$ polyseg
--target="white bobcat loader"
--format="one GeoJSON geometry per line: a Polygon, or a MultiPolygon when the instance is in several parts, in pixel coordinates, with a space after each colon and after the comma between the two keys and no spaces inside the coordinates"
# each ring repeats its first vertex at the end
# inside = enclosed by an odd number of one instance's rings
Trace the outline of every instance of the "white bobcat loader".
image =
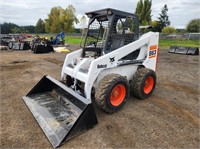
{"type": "Polygon", "coordinates": [[[133,14],[108,8],[106,9],[90,12],[85,14],[90,18],[87,31],[85,35],[83,35],[81,49],[67,55],[61,73],[61,81],[58,81],[49,76],[44,76],[27,95],[23,97],[23,99],[37,121],[53,146],[56,147],[68,140],[89,129],[98,123],[94,109],[92,105],[91,94],[94,94],[95,100],[94,100],[101,109],[109,114],[117,111],[122,108],[128,97],[130,92],[136,97],[140,99],[144,99],[150,96],[154,90],[156,83],[156,68],[158,53],[158,44],[159,34],[151,32],[145,34],[139,37],[139,24],[138,17],[133,14]]]}

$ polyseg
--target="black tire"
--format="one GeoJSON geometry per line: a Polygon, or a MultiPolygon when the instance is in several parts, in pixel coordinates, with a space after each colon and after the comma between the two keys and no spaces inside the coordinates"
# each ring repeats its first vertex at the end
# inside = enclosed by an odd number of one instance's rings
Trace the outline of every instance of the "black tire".
{"type": "Polygon", "coordinates": [[[122,107],[126,101],[129,95],[129,83],[128,83],[126,78],[117,74],[112,74],[105,76],[100,82],[95,92],[95,100],[97,104],[104,112],[111,113],[117,112],[118,110],[122,108],[122,107]]]}
{"type": "Polygon", "coordinates": [[[139,99],[145,99],[151,96],[155,88],[156,84],[156,74],[153,70],[146,68],[141,68],[137,70],[133,77],[131,85],[131,92],[133,96],[139,99]]]}

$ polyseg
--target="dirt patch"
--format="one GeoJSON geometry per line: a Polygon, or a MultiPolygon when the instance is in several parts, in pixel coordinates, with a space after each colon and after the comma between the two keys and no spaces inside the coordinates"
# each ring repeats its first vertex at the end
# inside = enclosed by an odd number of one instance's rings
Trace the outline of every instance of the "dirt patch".
{"type": "Polygon", "coordinates": [[[15,64],[29,62],[27,61],[14,61],[9,64],[15,64]]]}
{"type": "Polygon", "coordinates": [[[45,60],[52,63],[60,65],[63,65],[63,61],[59,61],[55,59],[50,58],[46,58],[43,60],[45,60]]]}
{"type": "MultiPolygon", "coordinates": [[[[199,109],[199,56],[195,56],[172,54],[167,53],[167,50],[161,49],[160,52],[157,73],[157,85],[154,93],[149,99],[143,100],[138,100],[133,97],[130,97],[122,110],[114,114],[107,114],[103,112],[94,104],[99,123],[94,128],[62,145],[61,148],[148,148],[199,148],[200,143],[199,128],[200,124],[199,109]]],[[[45,75],[49,75],[59,80],[66,53],[33,54],[31,51],[8,51],[0,51],[0,92],[1,130],[0,134],[1,138],[1,148],[51,148],[51,145],[23,101],[22,96],[26,95],[39,80],[45,75]]],[[[73,50],[78,49],[77,45],[70,45],[68,49],[73,50]]]]}
{"type": "Polygon", "coordinates": [[[0,44],[0,50],[7,50],[10,49],[6,46],[1,46],[0,44]]]}
{"type": "Polygon", "coordinates": [[[166,99],[156,98],[156,96],[150,101],[152,102],[156,105],[164,108],[168,110],[173,111],[173,113],[176,113],[176,115],[179,115],[188,119],[189,122],[190,120],[191,124],[192,122],[194,126],[198,128],[197,129],[199,128],[200,120],[198,116],[196,115],[195,115],[189,111],[184,109],[183,107],[179,106],[168,101],[166,99]]]}

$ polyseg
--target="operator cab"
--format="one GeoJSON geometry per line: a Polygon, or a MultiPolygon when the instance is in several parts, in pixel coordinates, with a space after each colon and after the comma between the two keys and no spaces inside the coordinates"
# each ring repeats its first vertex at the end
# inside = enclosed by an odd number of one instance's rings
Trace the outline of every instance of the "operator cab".
{"type": "Polygon", "coordinates": [[[86,14],[89,18],[89,23],[88,28],[85,35],[83,35],[82,39],[84,38],[83,43],[82,41],[81,46],[83,49],[83,57],[98,57],[102,55],[113,51],[138,39],[139,37],[139,23],[138,16],[130,13],[117,10],[109,8],[105,9],[104,9],[96,11],[86,13],[86,14]]]}

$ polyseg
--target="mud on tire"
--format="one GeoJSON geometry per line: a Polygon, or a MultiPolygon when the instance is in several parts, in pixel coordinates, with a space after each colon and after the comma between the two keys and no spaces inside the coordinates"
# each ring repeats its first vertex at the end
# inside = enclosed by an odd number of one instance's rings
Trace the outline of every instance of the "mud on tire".
{"type": "Polygon", "coordinates": [[[100,81],[100,82],[98,87],[95,92],[95,100],[97,104],[104,112],[111,113],[117,112],[118,110],[122,108],[122,107],[126,101],[129,95],[129,85],[126,78],[120,75],[116,74],[111,74],[106,76],[100,81]]]}
{"type": "Polygon", "coordinates": [[[149,97],[150,97],[154,90],[156,85],[156,74],[153,70],[146,68],[140,68],[140,70],[139,68],[135,74],[134,74],[131,85],[131,94],[135,97],[141,99],[145,99],[149,97]]]}

